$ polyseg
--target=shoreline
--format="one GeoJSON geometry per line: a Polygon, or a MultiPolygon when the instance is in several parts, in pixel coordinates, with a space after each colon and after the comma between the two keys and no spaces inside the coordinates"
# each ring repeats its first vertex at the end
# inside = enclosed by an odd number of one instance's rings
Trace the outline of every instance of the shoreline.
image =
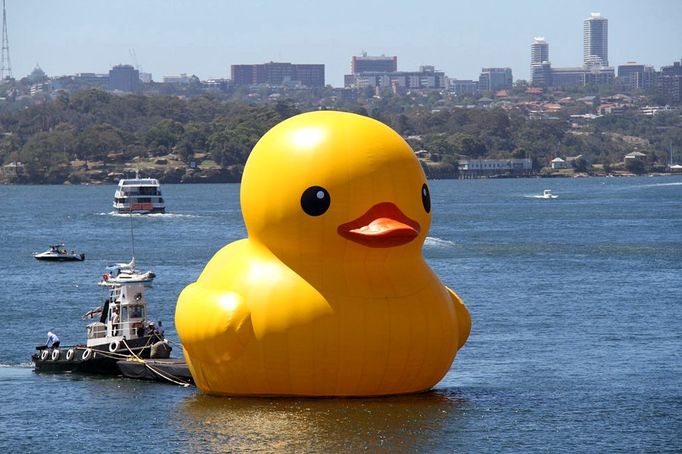
{"type": "MultiPolygon", "coordinates": [[[[529,175],[464,175],[429,178],[427,176],[428,181],[447,180],[487,180],[510,179],[566,179],[571,178],[575,179],[580,178],[629,178],[652,177],[669,177],[682,176],[680,172],[668,173],[653,172],[639,175],[630,173],[620,173],[598,174],[593,175],[587,174],[561,174],[529,175]]],[[[61,183],[17,182],[0,182],[0,186],[95,186],[116,185],[118,181],[104,181],[96,180],[81,182],[72,182],[67,180],[61,183]]],[[[183,181],[179,181],[171,179],[159,179],[159,183],[164,185],[171,184],[193,185],[198,184],[240,184],[241,178],[236,180],[231,178],[223,181],[219,179],[214,179],[183,181]]]]}

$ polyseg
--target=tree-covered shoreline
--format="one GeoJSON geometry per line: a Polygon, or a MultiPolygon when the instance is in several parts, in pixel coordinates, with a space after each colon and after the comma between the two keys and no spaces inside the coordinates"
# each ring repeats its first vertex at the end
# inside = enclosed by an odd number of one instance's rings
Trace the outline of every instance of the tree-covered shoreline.
{"type": "Polygon", "coordinates": [[[404,137],[416,151],[423,150],[425,168],[432,169],[435,177],[457,176],[457,161],[469,159],[531,158],[538,173],[557,156],[582,156],[576,165],[587,174],[596,168],[606,171],[623,167],[623,157],[634,150],[647,155],[637,172],[665,170],[669,149],[682,147],[682,130],[679,111],[647,117],[633,111],[579,122],[570,115],[589,113],[589,109],[579,103],[554,117],[537,120],[521,109],[489,108],[471,108],[435,98],[416,99],[397,95],[369,96],[352,101],[339,99],[322,104],[311,99],[277,98],[264,102],[233,100],[207,95],[193,97],[116,95],[95,88],[69,94],[64,91],[43,103],[0,113],[0,161],[3,165],[0,182],[42,184],[115,182],[122,175],[137,170],[167,182],[214,182],[239,181],[243,166],[253,146],[266,131],[279,122],[298,113],[323,108],[351,111],[371,116],[389,125],[404,137]]]}

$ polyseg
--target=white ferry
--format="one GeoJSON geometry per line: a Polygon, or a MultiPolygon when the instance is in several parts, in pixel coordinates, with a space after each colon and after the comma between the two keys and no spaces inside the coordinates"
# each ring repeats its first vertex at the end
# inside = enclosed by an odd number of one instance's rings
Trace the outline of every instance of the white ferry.
{"type": "Polygon", "coordinates": [[[138,173],[134,179],[120,179],[114,196],[113,207],[118,213],[165,213],[165,203],[160,190],[160,185],[157,179],[149,178],[140,178],[138,173]]]}

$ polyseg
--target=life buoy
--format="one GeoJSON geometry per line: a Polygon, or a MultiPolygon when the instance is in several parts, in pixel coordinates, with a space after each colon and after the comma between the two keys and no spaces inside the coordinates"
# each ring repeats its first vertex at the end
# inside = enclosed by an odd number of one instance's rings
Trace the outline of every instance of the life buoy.
{"type": "Polygon", "coordinates": [[[102,275],[103,279],[105,282],[109,280],[109,275],[110,274],[106,273],[102,275]]]}
{"type": "Polygon", "coordinates": [[[119,341],[114,341],[109,344],[109,351],[113,353],[114,352],[116,352],[119,348],[119,341]]]}
{"type": "Polygon", "coordinates": [[[52,351],[51,358],[54,362],[55,361],[60,358],[60,351],[57,349],[56,349],[52,351]]]}
{"type": "Polygon", "coordinates": [[[69,361],[73,358],[74,354],[74,349],[69,349],[66,354],[66,360],[69,361]]]}
{"type": "Polygon", "coordinates": [[[42,360],[46,360],[47,358],[49,353],[48,350],[42,350],[40,355],[40,359],[42,360]]]}
{"type": "Polygon", "coordinates": [[[86,361],[87,360],[91,357],[92,353],[92,349],[88,348],[84,350],[82,354],[82,360],[86,361]]]}

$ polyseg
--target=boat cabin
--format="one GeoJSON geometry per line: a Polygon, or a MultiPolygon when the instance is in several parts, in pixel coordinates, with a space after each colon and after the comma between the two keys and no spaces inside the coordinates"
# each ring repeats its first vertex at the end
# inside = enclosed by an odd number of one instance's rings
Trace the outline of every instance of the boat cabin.
{"type": "Polygon", "coordinates": [[[92,347],[119,341],[144,337],[144,333],[146,321],[146,303],[144,295],[144,286],[140,283],[111,286],[109,293],[109,297],[103,306],[99,322],[90,323],[87,327],[87,346],[92,347]]]}
{"type": "Polygon", "coordinates": [[[48,252],[63,255],[67,255],[68,253],[67,249],[66,249],[64,244],[58,244],[54,245],[50,245],[50,251],[48,252]]]}

